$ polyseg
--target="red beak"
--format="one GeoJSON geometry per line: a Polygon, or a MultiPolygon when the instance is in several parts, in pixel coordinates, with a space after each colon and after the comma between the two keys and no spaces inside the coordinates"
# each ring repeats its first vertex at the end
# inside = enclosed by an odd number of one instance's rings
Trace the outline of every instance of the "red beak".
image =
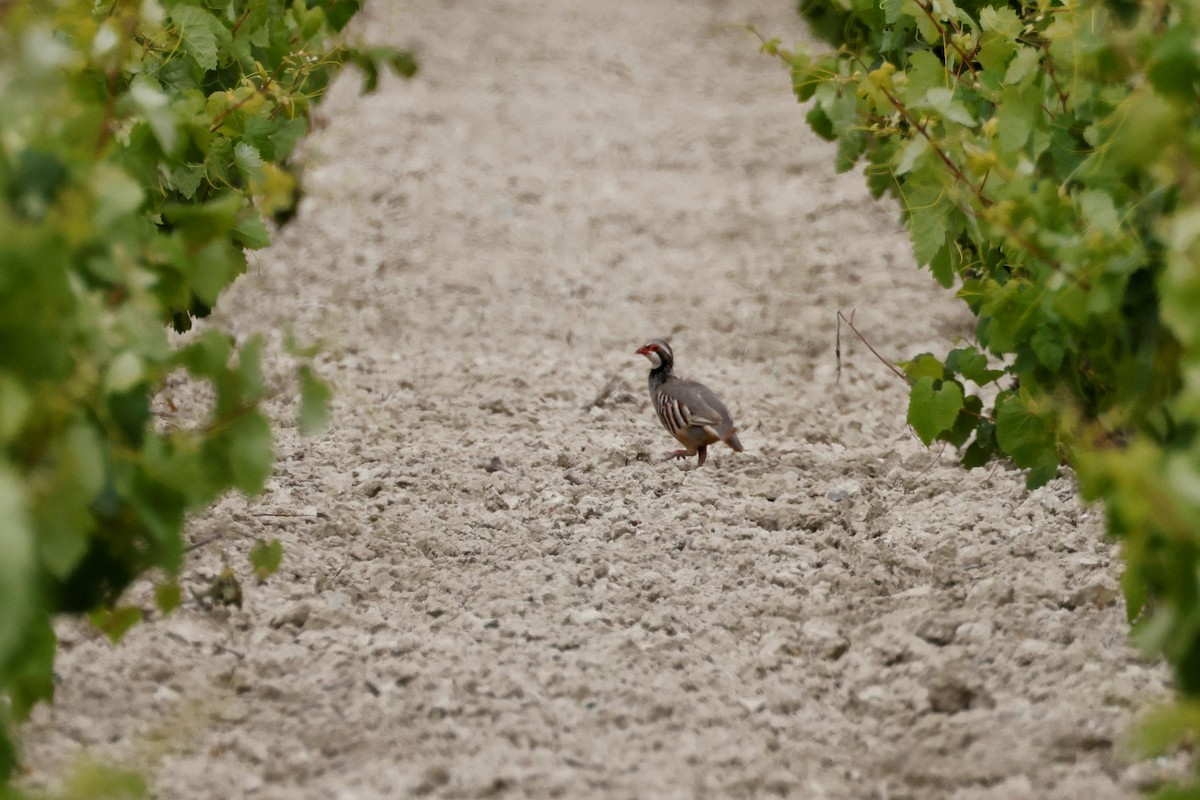
{"type": "Polygon", "coordinates": [[[636,350],[634,354],[638,354],[645,355],[650,352],[647,346],[643,346],[636,350]]]}

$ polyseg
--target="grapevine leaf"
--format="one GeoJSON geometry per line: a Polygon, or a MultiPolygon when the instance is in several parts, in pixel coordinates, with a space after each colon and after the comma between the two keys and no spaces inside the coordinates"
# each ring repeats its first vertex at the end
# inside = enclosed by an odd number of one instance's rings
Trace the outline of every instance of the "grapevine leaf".
{"type": "Polygon", "coordinates": [[[171,173],[171,183],[174,187],[184,198],[189,200],[193,198],[202,181],[204,174],[204,168],[186,164],[178,167],[171,173]]]}
{"type": "Polygon", "coordinates": [[[911,238],[913,242],[914,254],[919,265],[930,265],[933,259],[943,247],[948,231],[947,219],[938,205],[909,206],[909,222],[911,238]]]}
{"type": "Polygon", "coordinates": [[[6,665],[3,673],[9,698],[12,718],[18,721],[25,721],[35,703],[52,699],[54,695],[54,674],[53,669],[57,640],[48,613],[37,613],[24,633],[23,640],[15,658],[6,665]]]}
{"type": "Polygon", "coordinates": [[[273,464],[273,438],[269,424],[261,412],[253,411],[244,414],[227,427],[225,434],[230,469],[234,485],[247,495],[255,495],[261,492],[273,464]]]}
{"type": "Polygon", "coordinates": [[[182,591],[178,581],[172,581],[155,585],[154,590],[155,604],[161,613],[168,614],[181,606],[182,602],[182,591]]]}
{"type": "Polygon", "coordinates": [[[120,606],[113,608],[102,607],[89,612],[88,618],[92,625],[103,633],[114,643],[118,642],[133,626],[142,621],[143,613],[140,608],[132,606],[120,606]]]}
{"type": "Polygon", "coordinates": [[[1043,324],[1037,327],[1030,338],[1030,344],[1039,362],[1047,368],[1056,371],[1060,368],[1066,349],[1061,334],[1053,329],[1049,325],[1043,324]]]}
{"type": "Polygon", "coordinates": [[[1029,469],[1027,483],[1031,489],[1041,485],[1054,478],[1059,462],[1055,431],[1050,421],[1043,415],[1035,413],[1030,408],[1029,401],[1012,392],[1005,392],[998,397],[996,403],[996,440],[1001,449],[1011,457],[1018,467],[1029,469]]]}
{"type": "Polygon", "coordinates": [[[911,390],[907,420],[924,444],[929,445],[938,435],[952,427],[964,403],[962,386],[955,381],[939,381],[929,376],[923,376],[914,383],[911,390]]]}
{"type": "Polygon", "coordinates": [[[257,541],[250,553],[250,559],[255,575],[260,583],[264,581],[278,570],[281,563],[283,552],[282,545],[277,537],[269,542],[257,541]]]}
{"type": "Polygon", "coordinates": [[[1188,103],[1195,103],[1197,81],[1200,81],[1200,59],[1196,47],[1197,33],[1190,23],[1175,24],[1156,41],[1147,74],[1157,91],[1165,96],[1172,96],[1188,103]]]}
{"type": "Polygon", "coordinates": [[[1010,63],[1004,77],[1004,83],[1011,85],[1019,84],[1037,69],[1041,58],[1041,52],[1037,49],[1027,46],[1018,46],[1015,58],[1010,63]]]}
{"type": "Polygon", "coordinates": [[[981,399],[974,395],[968,395],[964,397],[963,408],[963,413],[959,413],[952,428],[947,432],[940,434],[938,438],[945,441],[955,447],[961,447],[984,421],[982,417],[983,404],[981,399]]]}
{"type": "Polygon", "coordinates": [[[217,67],[218,39],[218,30],[224,27],[212,14],[198,6],[178,2],[170,11],[170,17],[177,26],[186,51],[200,68],[206,71],[213,70],[217,67]]]}
{"type": "Polygon", "coordinates": [[[973,348],[957,348],[950,351],[945,360],[945,370],[952,375],[957,374],[981,387],[993,382],[1007,373],[1003,370],[988,368],[988,358],[973,348]]]}
{"type": "Polygon", "coordinates": [[[935,88],[944,88],[947,83],[946,67],[937,57],[927,50],[918,50],[909,57],[906,81],[900,91],[902,99],[909,105],[919,104],[927,95],[929,91],[935,88]]]}
{"type": "Polygon", "coordinates": [[[270,245],[270,236],[259,212],[251,207],[246,207],[238,215],[236,221],[232,228],[232,233],[239,244],[243,247],[250,249],[261,249],[270,245]]]}
{"type": "Polygon", "coordinates": [[[363,0],[327,0],[324,5],[326,20],[333,31],[341,31],[353,16],[361,9],[363,0]]]}
{"type": "Polygon", "coordinates": [[[1015,39],[1021,35],[1023,24],[1013,9],[1007,6],[1003,7],[986,6],[979,12],[979,19],[981,26],[985,31],[992,32],[1007,39],[1015,39]]]}
{"type": "Polygon", "coordinates": [[[104,229],[116,224],[121,219],[134,213],[142,205],[144,194],[142,186],[123,170],[112,165],[100,164],[93,172],[91,178],[92,189],[96,198],[97,206],[94,219],[97,228],[104,229]]]}
{"type": "Polygon", "coordinates": [[[1024,147],[1032,132],[1040,110],[1040,106],[1035,93],[1027,90],[1009,86],[1002,91],[995,118],[998,125],[998,141],[1001,152],[1008,153],[1017,151],[1024,147]]]}
{"type": "Polygon", "coordinates": [[[944,119],[964,125],[971,126],[975,124],[975,119],[960,102],[955,99],[954,93],[950,88],[937,87],[928,90],[922,101],[917,107],[927,109],[936,113],[944,119]]]}
{"type": "Polygon", "coordinates": [[[898,366],[903,370],[910,381],[914,381],[923,377],[929,377],[939,381],[945,377],[945,370],[941,361],[930,353],[923,353],[909,361],[901,362],[898,366]]]}
{"type": "Polygon", "coordinates": [[[0,461],[0,552],[4,553],[0,561],[0,607],[5,610],[0,616],[0,667],[16,655],[32,621],[38,594],[34,569],[34,537],[25,503],[24,493],[16,475],[4,461],[0,461]]]}
{"type": "Polygon", "coordinates": [[[326,383],[318,378],[313,370],[307,364],[300,368],[301,398],[298,424],[302,435],[313,435],[322,432],[327,425],[332,391],[326,383]]]}
{"type": "Polygon", "coordinates": [[[904,146],[894,169],[894,175],[904,175],[911,171],[919,158],[931,152],[928,140],[919,135],[911,138],[904,146]]]}
{"type": "Polygon", "coordinates": [[[952,257],[953,247],[951,242],[947,241],[938,251],[936,255],[931,259],[930,268],[935,280],[944,288],[949,288],[954,285],[955,271],[952,257]]]}
{"type": "Polygon", "coordinates": [[[822,106],[818,104],[813,106],[806,115],[806,120],[811,128],[818,136],[827,141],[832,141],[837,138],[832,122],[822,106]]]}
{"type": "Polygon", "coordinates": [[[995,424],[982,420],[976,428],[974,438],[963,454],[961,461],[964,468],[973,469],[984,466],[992,461],[997,455],[998,447],[995,436],[995,424]]]}
{"type": "Polygon", "coordinates": [[[1114,235],[1119,232],[1120,222],[1114,203],[1112,195],[1104,191],[1088,189],[1080,192],[1076,198],[1083,217],[1092,227],[1107,234],[1114,235]]]}
{"type": "Polygon", "coordinates": [[[239,169],[248,181],[262,180],[263,159],[257,147],[247,142],[243,141],[237,143],[234,147],[234,160],[239,169]]]}

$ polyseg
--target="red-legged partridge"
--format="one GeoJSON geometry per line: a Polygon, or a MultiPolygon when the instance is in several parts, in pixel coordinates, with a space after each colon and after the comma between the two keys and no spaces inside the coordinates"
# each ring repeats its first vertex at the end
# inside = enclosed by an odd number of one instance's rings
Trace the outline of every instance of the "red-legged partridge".
{"type": "Polygon", "coordinates": [[[721,400],[707,387],[697,382],[678,378],[673,372],[674,361],[672,349],[664,339],[656,339],[648,342],[635,352],[650,360],[649,387],[651,401],[660,422],[687,449],[674,451],[667,459],[688,457],[698,454],[698,466],[705,464],[707,447],[721,441],[737,452],[743,451],[731,415],[721,400]]]}

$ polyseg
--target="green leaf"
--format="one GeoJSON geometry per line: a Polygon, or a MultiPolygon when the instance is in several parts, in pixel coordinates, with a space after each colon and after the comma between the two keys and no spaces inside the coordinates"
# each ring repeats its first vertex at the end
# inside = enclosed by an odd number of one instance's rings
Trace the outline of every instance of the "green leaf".
{"type": "Polygon", "coordinates": [[[1197,83],[1200,79],[1200,56],[1197,52],[1197,30],[1192,22],[1174,24],[1165,34],[1156,38],[1147,75],[1157,91],[1165,96],[1174,97],[1188,104],[1195,104],[1197,83]]]}
{"type": "Polygon", "coordinates": [[[975,126],[975,119],[956,98],[952,89],[940,87],[928,89],[923,100],[917,107],[932,111],[944,119],[968,126],[975,126]]]}
{"type": "Polygon", "coordinates": [[[193,198],[202,181],[204,174],[203,166],[185,165],[178,166],[171,174],[171,183],[184,198],[189,200],[193,198]]]}
{"type": "Polygon", "coordinates": [[[1146,758],[1167,754],[1180,745],[1190,741],[1200,732],[1200,702],[1195,699],[1158,707],[1148,714],[1138,727],[1131,744],[1141,757],[1146,758]]]}
{"type": "Polygon", "coordinates": [[[981,26],[985,31],[994,32],[1000,36],[1009,39],[1015,39],[1022,34],[1023,24],[1013,9],[1006,6],[1000,7],[986,6],[979,11],[979,19],[981,26]]]}
{"type": "Polygon", "coordinates": [[[170,19],[177,26],[186,51],[200,68],[207,71],[217,69],[218,33],[223,26],[214,16],[201,7],[180,2],[170,10],[170,19]]]}
{"type": "Polygon", "coordinates": [[[1042,413],[1034,413],[1031,399],[1006,391],[998,397],[996,403],[996,439],[1001,449],[1011,457],[1018,467],[1031,470],[1026,480],[1030,488],[1042,485],[1055,476],[1059,462],[1055,429],[1051,419],[1042,413]]]}
{"type": "Polygon", "coordinates": [[[175,229],[181,232],[188,243],[199,246],[226,237],[233,228],[244,203],[242,195],[236,192],[227,192],[212,200],[202,204],[167,203],[163,206],[162,213],[175,229]]]}
{"type": "Polygon", "coordinates": [[[989,369],[987,356],[980,353],[973,347],[968,348],[957,348],[950,351],[946,357],[945,364],[946,371],[951,374],[957,374],[981,387],[993,382],[1007,374],[1003,369],[989,369]]]}
{"type": "Polygon", "coordinates": [[[5,461],[0,461],[0,552],[4,553],[0,561],[0,608],[5,609],[0,616],[0,669],[16,655],[28,632],[40,600],[40,590],[36,581],[34,538],[26,506],[24,487],[18,476],[5,461]]]}
{"type": "Polygon", "coordinates": [[[964,404],[964,397],[961,385],[955,381],[939,381],[929,376],[923,376],[914,383],[911,390],[907,420],[922,441],[927,445],[936,439],[938,435],[952,428],[964,404]]]}
{"type": "MultiPolygon", "coordinates": [[[[54,697],[54,674],[53,670],[57,641],[47,609],[38,609],[25,632],[23,639],[14,656],[6,663],[0,666],[0,675],[11,702],[11,717],[20,722],[26,721],[34,704],[50,700],[54,697]]],[[[3,707],[0,703],[0,720],[4,720],[3,707]]]]}
{"type": "Polygon", "coordinates": [[[952,254],[957,251],[952,242],[947,241],[932,259],[930,263],[930,269],[936,281],[944,288],[949,288],[953,286],[956,273],[954,261],[952,254]]]}
{"type": "Polygon", "coordinates": [[[1002,153],[1011,153],[1022,149],[1028,141],[1041,110],[1040,102],[1034,91],[1009,86],[1002,90],[995,116],[998,126],[997,140],[1002,153]]]}
{"type": "Polygon", "coordinates": [[[155,604],[161,613],[168,614],[181,606],[182,602],[182,591],[178,581],[172,581],[155,585],[154,590],[155,604]]]}
{"type": "Polygon", "coordinates": [[[1109,192],[1089,189],[1078,193],[1076,199],[1083,218],[1094,228],[1110,235],[1114,235],[1119,232],[1120,220],[1115,207],[1113,197],[1109,192]]]}
{"type": "Polygon", "coordinates": [[[146,78],[137,78],[131,82],[128,95],[131,103],[143,118],[164,153],[173,154],[180,139],[180,133],[174,110],[171,106],[170,99],[154,82],[146,78]]]}
{"type": "Polygon", "coordinates": [[[261,180],[263,169],[263,159],[259,151],[255,146],[243,141],[236,144],[234,148],[234,160],[238,168],[242,173],[247,181],[261,180]]]}
{"type": "Polygon", "coordinates": [[[227,426],[223,440],[226,446],[234,485],[249,497],[261,492],[266,480],[269,476],[273,465],[273,439],[270,427],[266,419],[259,411],[245,413],[227,426]]]}
{"type": "Polygon", "coordinates": [[[898,365],[903,371],[911,382],[923,377],[929,377],[939,381],[945,377],[945,370],[941,360],[929,353],[923,353],[909,361],[899,363],[898,365]]]}
{"type": "MultiPolygon", "coordinates": [[[[30,415],[33,402],[29,393],[18,379],[10,374],[0,372],[0,442],[11,440],[20,432],[30,415]]],[[[0,519],[4,519],[4,513],[0,510],[0,519]]]]}
{"type": "Polygon", "coordinates": [[[298,424],[302,435],[313,435],[323,432],[327,425],[332,392],[328,385],[317,377],[314,371],[309,366],[305,365],[300,368],[301,397],[298,424]]]}
{"type": "Polygon", "coordinates": [[[1018,46],[1015,58],[1010,63],[1004,78],[1004,83],[1011,85],[1019,84],[1028,76],[1038,69],[1041,57],[1041,51],[1035,48],[1026,46],[1018,46]]]}
{"type": "Polygon", "coordinates": [[[141,609],[133,606],[119,606],[114,608],[102,607],[89,612],[88,618],[92,625],[103,633],[114,643],[118,642],[132,627],[142,621],[143,613],[141,609]]]}
{"type": "Polygon", "coordinates": [[[1043,323],[1037,327],[1030,339],[1030,344],[1039,362],[1048,369],[1057,371],[1060,367],[1066,351],[1065,344],[1062,339],[1062,333],[1043,323]]]}
{"type": "Polygon", "coordinates": [[[911,171],[921,157],[932,152],[928,142],[924,137],[918,135],[908,140],[901,150],[900,155],[894,168],[894,175],[904,175],[911,171]]]}
{"type": "Polygon", "coordinates": [[[914,253],[919,266],[930,265],[940,250],[944,249],[948,230],[948,222],[940,204],[909,206],[909,224],[914,253]]]}
{"type": "Polygon", "coordinates": [[[259,539],[250,552],[250,559],[255,575],[260,583],[264,581],[278,570],[282,559],[283,551],[280,541],[276,538],[267,543],[259,539]]]}
{"type": "Polygon", "coordinates": [[[92,172],[89,182],[97,203],[96,209],[93,219],[98,229],[105,229],[137,211],[143,202],[144,194],[141,185],[123,170],[108,164],[99,164],[92,172]]]}
{"type": "Polygon", "coordinates": [[[907,105],[914,106],[921,103],[931,89],[947,87],[948,79],[946,68],[939,58],[927,50],[921,49],[909,56],[906,79],[900,90],[900,97],[907,105]]]}
{"type": "Polygon", "coordinates": [[[259,212],[250,206],[240,212],[232,229],[233,234],[237,242],[242,246],[249,249],[261,249],[270,245],[270,236],[259,212]]]}

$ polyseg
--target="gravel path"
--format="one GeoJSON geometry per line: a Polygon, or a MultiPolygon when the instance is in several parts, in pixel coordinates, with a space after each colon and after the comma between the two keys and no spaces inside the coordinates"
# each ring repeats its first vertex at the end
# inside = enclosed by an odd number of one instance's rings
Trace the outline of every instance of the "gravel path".
{"type": "MultiPolygon", "coordinates": [[[[346,80],[323,107],[327,124],[304,148],[307,195],[297,219],[224,298],[219,322],[243,335],[269,330],[271,409],[281,425],[278,471],[261,499],[228,498],[191,525],[184,586],[203,590],[228,557],[246,589],[243,610],[186,608],[138,627],[116,648],[77,624],[64,624],[58,704],[38,711],[25,736],[34,784],[86,753],[148,768],[161,798],[611,797],[616,798],[1130,798],[1170,765],[1129,765],[1121,743],[1138,711],[1165,693],[1166,672],[1128,646],[1115,549],[1101,539],[1102,520],[1079,504],[1066,478],[1030,494],[1012,470],[966,472],[921,447],[904,426],[905,387],[843,329],[843,375],[835,375],[835,311],[857,308],[857,324],[889,358],[944,351],[971,331],[962,311],[915,268],[894,207],[869,201],[859,176],[832,174],[832,149],[809,133],[779,65],[758,54],[745,22],[789,41],[805,35],[790,2],[507,0],[376,3],[364,28],[372,39],[420,45],[423,74],[360,99],[346,80]],[[716,449],[703,469],[658,460],[675,445],[653,420],[638,344],[671,334],[680,370],[716,388],[736,415],[746,453],[716,449]],[[333,427],[317,440],[295,436],[292,363],[280,344],[285,329],[326,346],[318,367],[337,387],[333,427]],[[257,537],[283,540],[284,568],[262,586],[249,577],[245,555],[257,537]]],[[[183,417],[198,413],[203,393],[185,382],[167,389],[183,417]]],[[[152,605],[145,585],[129,599],[152,605]]]]}

